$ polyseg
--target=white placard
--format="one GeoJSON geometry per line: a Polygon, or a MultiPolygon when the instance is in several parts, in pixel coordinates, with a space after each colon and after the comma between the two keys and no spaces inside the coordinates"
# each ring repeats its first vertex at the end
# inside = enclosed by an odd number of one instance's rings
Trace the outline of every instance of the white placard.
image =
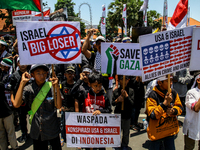
{"type": "Polygon", "coordinates": [[[28,22],[17,22],[17,34],[20,63],[21,65],[42,64],[55,64],[76,63],[81,63],[81,45],[80,26],[80,22],[74,22],[54,21],[32,21],[28,22]]]}
{"type": "Polygon", "coordinates": [[[200,67],[198,63],[200,58],[200,28],[194,28],[193,31],[192,44],[192,48],[191,57],[189,70],[192,71],[196,70],[200,70],[200,67]]]}
{"type": "Polygon", "coordinates": [[[15,10],[17,11],[12,11],[12,16],[13,26],[16,26],[16,21],[31,21],[32,20],[31,16],[32,18],[32,11],[28,10],[15,10]]]}
{"type": "Polygon", "coordinates": [[[142,72],[142,79],[143,83],[145,81],[152,80],[156,78],[182,70],[189,67],[190,60],[191,50],[193,27],[195,26],[191,26],[189,27],[183,28],[161,32],[160,32],[153,34],[144,35],[139,37],[140,45],[141,49],[142,67],[143,71],[142,72]]]}
{"type": "Polygon", "coordinates": [[[86,147],[90,148],[101,147],[120,147],[121,143],[120,132],[121,134],[121,115],[111,114],[104,114],[98,115],[96,116],[91,113],[76,113],[66,112],[65,115],[66,129],[67,147],[86,147]]]}
{"type": "Polygon", "coordinates": [[[116,73],[119,75],[139,76],[143,75],[142,74],[141,68],[140,51],[140,47],[139,43],[102,43],[101,46],[101,71],[102,73],[113,74],[113,70],[116,70],[116,73]]]}

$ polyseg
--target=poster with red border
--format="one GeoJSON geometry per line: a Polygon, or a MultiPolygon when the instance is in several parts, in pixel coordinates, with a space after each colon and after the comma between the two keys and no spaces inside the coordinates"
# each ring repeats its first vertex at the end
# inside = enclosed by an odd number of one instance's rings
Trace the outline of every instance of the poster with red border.
{"type": "Polygon", "coordinates": [[[16,27],[17,31],[18,46],[20,61],[20,65],[43,64],[56,64],[77,63],[81,63],[81,45],[80,26],[80,22],[71,22],[57,21],[53,22],[47,21],[31,21],[25,22],[21,21],[23,22],[18,22],[16,27]]]}
{"type": "Polygon", "coordinates": [[[16,26],[16,21],[31,21],[32,20],[31,16],[32,18],[32,11],[28,10],[15,10],[17,11],[12,11],[12,16],[13,26],[16,26]]]}
{"type": "Polygon", "coordinates": [[[200,28],[198,27],[193,29],[192,44],[192,48],[191,57],[189,70],[192,71],[196,71],[200,70],[200,66],[198,64],[200,57],[200,28]]]}
{"type": "Polygon", "coordinates": [[[144,35],[139,37],[141,53],[142,63],[142,82],[152,80],[165,75],[182,70],[189,67],[192,45],[192,39],[193,27],[195,27],[196,26],[191,26],[189,27],[176,29],[162,32],[160,32],[153,34],[144,35]]]}
{"type": "Polygon", "coordinates": [[[83,147],[88,148],[113,147],[120,147],[121,145],[121,136],[120,138],[121,130],[121,115],[119,114],[108,114],[92,115],[92,113],[81,113],[65,112],[66,135],[67,143],[67,147],[83,147]]]}

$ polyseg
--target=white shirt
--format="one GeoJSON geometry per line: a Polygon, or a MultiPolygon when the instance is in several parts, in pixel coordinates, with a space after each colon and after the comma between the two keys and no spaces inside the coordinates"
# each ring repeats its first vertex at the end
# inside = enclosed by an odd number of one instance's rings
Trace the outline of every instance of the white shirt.
{"type": "Polygon", "coordinates": [[[193,108],[194,108],[195,104],[196,104],[200,97],[200,89],[197,87],[188,91],[186,95],[186,103],[185,101],[186,107],[186,114],[183,126],[183,134],[186,135],[187,135],[188,131],[189,131],[188,137],[194,140],[200,140],[200,112],[195,112],[193,108]]]}

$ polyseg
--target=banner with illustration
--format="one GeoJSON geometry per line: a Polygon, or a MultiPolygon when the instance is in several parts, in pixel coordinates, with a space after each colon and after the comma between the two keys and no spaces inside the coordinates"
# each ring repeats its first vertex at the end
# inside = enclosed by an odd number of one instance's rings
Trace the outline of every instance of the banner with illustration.
{"type": "Polygon", "coordinates": [[[141,68],[140,53],[140,48],[139,43],[102,43],[101,46],[101,72],[104,73],[111,74],[115,73],[119,75],[137,76],[141,76],[142,74],[141,68]]]}
{"type": "Polygon", "coordinates": [[[78,113],[66,112],[65,115],[66,131],[67,147],[76,147],[93,148],[98,147],[96,148],[105,147],[120,147],[121,145],[121,140],[120,136],[121,132],[121,115],[111,114],[104,114],[96,115],[96,116],[91,113],[78,113]]]}
{"type": "Polygon", "coordinates": [[[43,64],[55,64],[76,63],[81,63],[81,45],[80,26],[80,22],[68,22],[56,21],[52,22],[46,21],[29,21],[25,22],[16,22],[18,45],[20,61],[20,65],[43,64]]]}
{"type": "Polygon", "coordinates": [[[142,67],[142,82],[154,79],[159,77],[165,75],[182,70],[189,67],[191,51],[192,37],[193,29],[194,25],[190,27],[183,28],[161,32],[160,32],[153,34],[144,35],[139,37],[140,45],[141,49],[142,67]]]}

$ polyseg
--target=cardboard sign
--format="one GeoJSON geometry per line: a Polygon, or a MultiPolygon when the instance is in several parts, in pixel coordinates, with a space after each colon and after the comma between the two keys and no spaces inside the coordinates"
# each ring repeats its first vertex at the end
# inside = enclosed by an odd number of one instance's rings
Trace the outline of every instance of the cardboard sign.
{"type": "Polygon", "coordinates": [[[121,115],[111,114],[104,114],[98,115],[96,116],[91,113],[77,113],[65,112],[66,132],[67,143],[67,147],[86,147],[90,148],[101,147],[120,147],[121,143],[120,132],[121,134],[121,126],[120,128],[121,122],[121,115]]]}
{"type": "Polygon", "coordinates": [[[200,57],[200,28],[194,28],[193,30],[192,45],[191,57],[189,70],[192,71],[196,70],[200,70],[200,66],[198,64],[200,57]]]}
{"type": "Polygon", "coordinates": [[[165,75],[182,70],[188,67],[190,67],[189,66],[191,51],[192,35],[194,26],[183,28],[162,32],[158,32],[158,33],[141,36],[139,38],[141,48],[142,66],[143,70],[142,71],[142,82],[154,79],[159,77],[165,75]]]}
{"type": "Polygon", "coordinates": [[[38,21],[33,21],[29,22],[17,22],[17,34],[20,63],[21,65],[42,64],[54,64],[75,63],[81,63],[81,45],[80,26],[80,22],[64,22],[56,21],[58,22],[38,21]]]}
{"type": "Polygon", "coordinates": [[[12,14],[13,26],[16,26],[16,21],[31,21],[32,17],[31,19],[32,13],[32,11],[28,10],[15,10],[17,11],[12,11],[12,14]]]}
{"type": "Polygon", "coordinates": [[[101,46],[101,71],[102,73],[113,74],[113,70],[116,70],[116,73],[119,75],[139,76],[143,75],[142,74],[141,68],[140,51],[139,43],[102,43],[101,46]]]}

